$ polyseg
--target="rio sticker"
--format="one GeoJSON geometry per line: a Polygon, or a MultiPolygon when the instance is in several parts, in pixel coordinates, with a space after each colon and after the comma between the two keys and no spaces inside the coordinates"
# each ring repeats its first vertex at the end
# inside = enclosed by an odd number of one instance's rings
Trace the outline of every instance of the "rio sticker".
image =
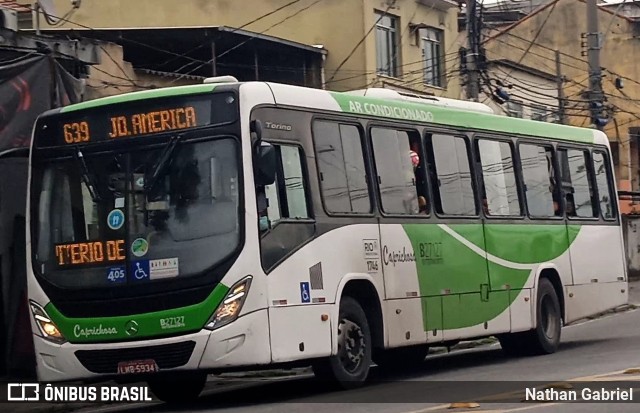
{"type": "Polygon", "coordinates": [[[143,238],[138,238],[133,241],[133,242],[131,246],[131,251],[134,256],[138,257],[142,257],[146,255],[148,251],[149,246],[147,240],[143,238]]]}
{"type": "Polygon", "coordinates": [[[179,275],[179,258],[168,258],[164,259],[151,260],[149,263],[150,269],[150,278],[153,279],[168,278],[175,277],[179,275]]]}
{"type": "Polygon", "coordinates": [[[117,209],[113,209],[108,215],[107,219],[109,228],[113,230],[119,230],[124,224],[125,219],[124,214],[121,210],[117,209]]]}

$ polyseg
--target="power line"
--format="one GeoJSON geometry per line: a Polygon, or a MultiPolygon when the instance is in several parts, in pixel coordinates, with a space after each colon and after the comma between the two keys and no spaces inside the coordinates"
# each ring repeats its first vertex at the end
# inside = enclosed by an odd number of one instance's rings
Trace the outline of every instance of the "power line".
{"type": "MultiPolygon", "coordinates": [[[[257,22],[278,12],[301,1],[302,0],[294,0],[272,11],[262,15],[240,26],[229,31],[228,34],[234,33],[252,24],[257,22]]],[[[184,53],[180,56],[177,56],[163,63],[161,67],[165,65],[173,62],[181,57],[185,57],[195,51],[208,45],[204,43],[195,47],[184,53]]]]}
{"type": "MultiPolygon", "coordinates": [[[[359,73],[358,74],[344,78],[336,79],[332,81],[325,81],[326,84],[332,83],[336,83],[361,77],[364,75],[368,75],[377,73],[377,69],[373,70],[366,71],[358,70],[349,70],[349,72],[359,73]]],[[[398,66],[398,68],[406,68],[406,67],[433,61],[439,57],[434,57],[432,58],[422,59],[403,64],[398,66]]],[[[443,55],[439,58],[445,58],[445,62],[450,62],[451,60],[446,59],[448,55],[457,58],[458,52],[454,52],[448,53],[448,48],[443,55]]],[[[403,73],[403,77],[409,74],[415,73],[417,70],[412,70],[412,71],[403,73]]],[[[367,85],[372,85],[376,80],[367,83],[367,85]]],[[[424,69],[416,69],[421,71],[424,69]]]]}
{"type": "Polygon", "coordinates": [[[387,8],[385,10],[378,18],[370,28],[365,34],[357,43],[352,50],[343,60],[334,71],[334,72],[329,80],[330,83],[342,67],[353,55],[358,48],[366,39],[369,35],[376,27],[383,17],[386,15],[393,5],[395,5],[396,0],[387,0],[388,2],[387,8]]]}
{"type": "Polygon", "coordinates": [[[536,44],[537,39],[541,33],[557,5],[559,0],[555,0],[551,8],[541,24],[533,37],[529,42],[529,44],[520,58],[516,64],[520,64],[529,52],[532,47],[536,44]]]}
{"type": "Polygon", "coordinates": [[[612,16],[607,27],[607,28],[602,34],[601,44],[604,44],[606,37],[610,30],[616,17],[618,17],[618,13],[626,2],[626,0],[622,0],[619,4],[612,16]]]}
{"type": "MultiPolygon", "coordinates": [[[[416,64],[432,63],[436,60],[443,59],[442,64],[444,67],[445,76],[444,81],[445,86],[453,78],[455,74],[462,74],[460,67],[457,69],[447,70],[447,64],[456,61],[460,56],[458,50],[451,52],[451,49],[459,44],[459,39],[463,33],[459,32],[456,38],[444,52],[444,54],[440,56],[436,56],[401,65],[398,67],[400,68],[416,64]]],[[[424,79],[420,78],[411,80],[403,80],[408,76],[425,71],[423,66],[422,68],[402,73],[402,79],[398,79],[402,87],[412,87],[424,82],[424,79]]],[[[360,88],[366,88],[370,87],[380,79],[375,78],[360,88]]],[[[446,94],[447,90],[443,89],[441,94],[436,96],[442,97],[446,94]]],[[[376,73],[377,71],[368,72],[371,73],[376,73]]]]}
{"type": "Polygon", "coordinates": [[[121,72],[123,75],[132,85],[137,86],[134,80],[130,78],[127,74],[125,70],[119,62],[114,59],[104,46],[100,45],[99,46],[99,47],[116,66],[121,72]]]}
{"type": "MultiPolygon", "coordinates": [[[[634,83],[640,85],[640,81],[634,79],[627,76],[621,75],[609,69],[604,68],[607,72],[614,76],[616,76],[634,83]]],[[[568,57],[586,65],[588,65],[588,61],[584,59],[580,58],[568,53],[560,51],[559,53],[564,57],[568,57]]],[[[513,37],[520,40],[529,42],[529,40],[515,34],[509,31],[507,31],[500,33],[502,34],[513,37]]],[[[509,46],[516,48],[520,48],[520,47],[500,39],[498,37],[494,37],[486,41],[495,40],[509,46]]],[[[542,54],[536,53],[530,51],[530,54],[540,57],[547,60],[553,60],[553,58],[546,56],[542,54]]],[[[555,52],[555,50],[547,46],[537,43],[536,42],[535,46],[543,49],[555,52]]],[[[563,62],[562,65],[568,67],[581,71],[585,69],[563,62]]]]}
{"type": "MultiPolygon", "coordinates": [[[[213,63],[214,60],[219,59],[249,42],[255,39],[255,37],[251,37],[228,50],[227,50],[219,55],[214,57],[191,70],[182,76],[179,76],[170,83],[170,84],[175,82],[186,76],[191,74],[198,70],[204,66],[213,63]]],[[[316,0],[316,1],[292,14],[277,22],[258,34],[263,34],[292,18],[309,9],[324,0],[316,0]]]]}
{"type": "MultiPolygon", "coordinates": [[[[389,62],[386,68],[387,72],[390,68],[393,61],[394,62],[397,58],[400,51],[402,47],[402,40],[407,31],[410,27],[409,23],[403,29],[401,32],[399,39],[400,44],[396,48],[395,52],[389,61],[389,62]]],[[[411,17],[408,21],[411,22],[414,18],[420,6],[420,4],[416,2],[416,5],[414,9],[413,13],[411,17]]],[[[377,63],[376,61],[376,65],[377,67],[377,63]]]]}
{"type": "MultiPolygon", "coordinates": [[[[148,44],[132,39],[125,37],[121,35],[119,39],[125,42],[143,47],[165,54],[175,57],[165,62],[161,65],[163,66],[170,62],[182,58],[189,60],[190,62],[179,70],[191,64],[201,64],[197,67],[184,75],[188,75],[208,64],[212,63],[213,60],[206,61],[194,58],[188,55],[193,51],[204,46],[203,44],[184,53],[177,53],[148,44]]],[[[250,21],[237,28],[233,29],[227,33],[233,33],[256,22],[272,15],[301,1],[302,0],[294,0],[281,6],[250,21]]],[[[97,32],[98,30],[92,27],[73,21],[66,17],[52,16],[61,21],[89,30],[91,32],[97,32]]],[[[292,15],[278,22],[262,32],[262,34],[314,5],[323,0],[317,0],[316,2],[292,15]]],[[[236,48],[254,39],[254,37],[237,46],[236,48]]],[[[25,5],[28,8],[33,11],[35,8],[25,5]]],[[[224,52],[223,55],[231,51],[224,52]]],[[[112,56],[107,56],[112,60],[112,56]]],[[[172,73],[180,74],[174,71],[172,73]]],[[[174,82],[180,79],[178,77],[174,82]]]]}
{"type": "MultiPolygon", "coordinates": [[[[193,60],[201,62],[201,60],[194,59],[174,52],[151,45],[121,36],[120,39],[127,42],[148,48],[152,50],[164,53],[175,56],[182,57],[193,60]]],[[[57,19],[72,24],[81,28],[89,30],[91,32],[97,32],[98,30],[89,26],[70,20],[71,19],[56,16],[52,16],[57,19]]],[[[34,12],[36,9],[26,4],[22,6],[34,12]]],[[[32,35],[33,38],[39,39],[40,37],[36,35],[32,35]]],[[[25,33],[26,36],[30,34],[25,33]]],[[[79,37],[87,39],[81,36],[79,37]]]]}
{"type": "MultiPolygon", "coordinates": [[[[560,51],[560,53],[562,56],[571,58],[585,64],[589,64],[586,60],[567,53],[560,51]]],[[[511,32],[507,31],[500,34],[510,36],[522,41],[529,42],[530,40],[522,37],[511,32]]],[[[549,47],[538,43],[534,45],[543,49],[548,50],[555,53],[555,49],[549,47]]],[[[492,37],[486,41],[494,40],[498,40],[498,37],[492,37]]]]}
{"type": "MultiPolygon", "coordinates": [[[[30,59],[33,55],[41,55],[43,54],[35,50],[30,50],[27,54],[21,55],[15,58],[11,59],[4,60],[0,60],[0,62],[4,65],[14,64],[23,61],[30,59]]],[[[4,48],[0,46],[0,51],[4,48]]]]}
{"type": "MultiPolygon", "coordinates": [[[[547,98],[556,99],[560,98],[556,95],[551,95],[547,94],[537,91],[516,83],[509,83],[513,86],[510,88],[514,88],[525,91],[533,95],[547,98]]],[[[577,102],[581,103],[585,100],[571,99],[565,98],[562,100],[569,102],[577,102]]],[[[490,77],[489,78],[490,80],[495,81],[497,80],[490,77]]],[[[517,80],[520,82],[520,79],[517,80]]]]}
{"type": "MultiPolygon", "coordinates": [[[[521,79],[519,77],[518,82],[530,87],[537,88],[535,89],[542,90],[557,91],[557,87],[550,87],[548,87],[552,85],[548,84],[540,83],[529,80],[521,79]]],[[[495,69],[504,74],[505,74],[509,73],[501,67],[496,65],[495,69]]],[[[555,86],[555,82],[554,85],[555,86]]]]}
{"type": "MultiPolygon", "coordinates": [[[[416,74],[424,72],[424,68],[419,68],[403,73],[402,78],[393,78],[393,82],[398,82],[399,86],[408,87],[416,85],[420,83],[424,83],[424,79],[420,77],[410,80],[405,80],[406,77],[416,74]]],[[[449,71],[445,77],[445,83],[451,78],[453,74],[460,72],[460,69],[456,69],[449,71]]],[[[377,78],[356,89],[368,88],[373,86],[379,79],[377,78]]],[[[434,57],[432,58],[424,59],[411,63],[411,64],[431,62],[438,59],[438,57],[434,57]]],[[[456,60],[457,55],[452,58],[443,60],[443,64],[449,63],[456,60]]]]}

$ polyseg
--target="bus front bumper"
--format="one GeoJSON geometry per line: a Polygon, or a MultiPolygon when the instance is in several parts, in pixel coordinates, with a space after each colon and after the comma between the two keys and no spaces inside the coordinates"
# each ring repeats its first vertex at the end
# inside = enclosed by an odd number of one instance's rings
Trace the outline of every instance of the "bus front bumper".
{"type": "Polygon", "coordinates": [[[38,379],[45,382],[98,379],[102,376],[117,376],[119,362],[146,360],[154,360],[161,371],[194,371],[200,369],[223,369],[227,367],[245,366],[266,364],[270,362],[270,352],[267,310],[261,310],[242,316],[233,322],[214,331],[204,329],[195,333],[167,338],[151,339],[127,342],[84,344],[65,343],[61,345],[53,343],[38,336],[34,336],[34,345],[37,359],[38,379]]]}

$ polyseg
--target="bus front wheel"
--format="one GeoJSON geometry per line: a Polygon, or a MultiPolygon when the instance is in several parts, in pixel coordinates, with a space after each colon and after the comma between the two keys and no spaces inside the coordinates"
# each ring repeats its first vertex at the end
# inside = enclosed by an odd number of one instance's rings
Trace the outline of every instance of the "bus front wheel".
{"type": "Polygon", "coordinates": [[[514,355],[538,355],[554,353],[557,349],[560,341],[562,321],[561,309],[559,299],[551,282],[546,278],[541,278],[537,289],[536,310],[536,315],[537,323],[535,328],[525,332],[508,334],[498,337],[502,348],[507,354],[514,355]]]}
{"type": "Polygon", "coordinates": [[[193,373],[186,375],[181,374],[174,376],[162,377],[149,379],[148,384],[151,391],[159,400],[168,403],[183,403],[193,401],[197,399],[204,388],[207,380],[207,373],[193,373]]]}
{"type": "Polygon", "coordinates": [[[318,378],[336,383],[344,389],[359,388],[366,380],[370,369],[372,354],[372,341],[370,329],[366,316],[358,301],[346,295],[340,302],[338,329],[338,354],[317,362],[313,366],[314,373],[318,378]]]}

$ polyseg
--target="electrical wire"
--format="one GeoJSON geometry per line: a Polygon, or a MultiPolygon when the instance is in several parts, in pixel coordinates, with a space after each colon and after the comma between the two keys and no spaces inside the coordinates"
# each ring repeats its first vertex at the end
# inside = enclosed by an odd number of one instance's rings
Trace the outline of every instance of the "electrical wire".
{"type": "MultiPolygon", "coordinates": [[[[337,83],[343,81],[349,80],[362,77],[364,75],[369,75],[377,73],[377,69],[375,70],[366,71],[356,70],[351,70],[351,72],[359,73],[358,74],[344,78],[336,79],[330,82],[328,81],[324,82],[327,84],[332,83],[337,83]]],[[[422,59],[403,64],[398,66],[398,68],[404,68],[418,64],[423,64],[429,62],[438,57],[435,57],[431,59],[422,59]]],[[[445,63],[446,61],[451,62],[452,60],[446,58],[448,56],[452,56],[457,58],[458,52],[447,53],[445,50],[445,54],[440,57],[445,58],[445,63]]],[[[413,71],[403,73],[403,76],[409,73],[415,73],[417,70],[411,70],[413,71]]],[[[368,82],[367,85],[370,85],[376,82],[368,82]]],[[[420,68],[419,71],[421,71],[424,69],[420,68]]]]}
{"type": "Polygon", "coordinates": [[[619,4],[612,16],[606,29],[602,34],[601,44],[604,44],[607,35],[610,31],[614,21],[622,7],[626,2],[626,0],[622,0],[619,4]]]}
{"type": "Polygon", "coordinates": [[[387,0],[387,7],[365,34],[356,44],[349,54],[344,58],[334,71],[334,72],[328,81],[331,82],[335,77],[338,72],[355,53],[355,52],[366,39],[372,31],[376,28],[378,24],[396,2],[396,0],[387,0]]]}
{"type": "MultiPolygon", "coordinates": [[[[400,45],[397,45],[396,49],[387,66],[385,71],[389,71],[391,67],[392,62],[395,62],[402,47],[402,42],[407,30],[411,27],[408,23],[403,29],[400,34],[399,41],[400,45]]],[[[420,4],[416,2],[416,6],[415,7],[412,15],[409,19],[409,22],[413,21],[414,18],[420,6],[420,4]]],[[[376,71],[377,74],[377,67],[376,71]]],[[[377,66],[377,62],[376,65],[377,66]]]]}
{"type": "MultiPolygon", "coordinates": [[[[520,64],[527,55],[536,42],[537,39],[542,32],[545,26],[557,5],[559,0],[554,0],[554,3],[552,4],[550,9],[543,21],[540,25],[537,31],[533,37],[529,42],[529,44],[522,55],[520,57],[517,64],[520,64]]],[[[511,70],[510,74],[513,72],[511,70]]]]}
{"type": "MultiPolygon", "coordinates": [[[[193,73],[206,65],[210,64],[214,62],[214,60],[219,59],[242,46],[255,39],[255,37],[250,37],[250,38],[229,49],[217,56],[215,56],[211,59],[205,62],[184,74],[185,75],[189,75],[193,73]]],[[[324,0],[316,0],[316,1],[279,21],[259,33],[259,34],[263,34],[267,32],[290,19],[298,15],[314,6],[324,0]]],[[[179,76],[170,83],[171,84],[183,78],[179,76]]],[[[180,71],[182,68],[177,70],[180,71]]]]}

